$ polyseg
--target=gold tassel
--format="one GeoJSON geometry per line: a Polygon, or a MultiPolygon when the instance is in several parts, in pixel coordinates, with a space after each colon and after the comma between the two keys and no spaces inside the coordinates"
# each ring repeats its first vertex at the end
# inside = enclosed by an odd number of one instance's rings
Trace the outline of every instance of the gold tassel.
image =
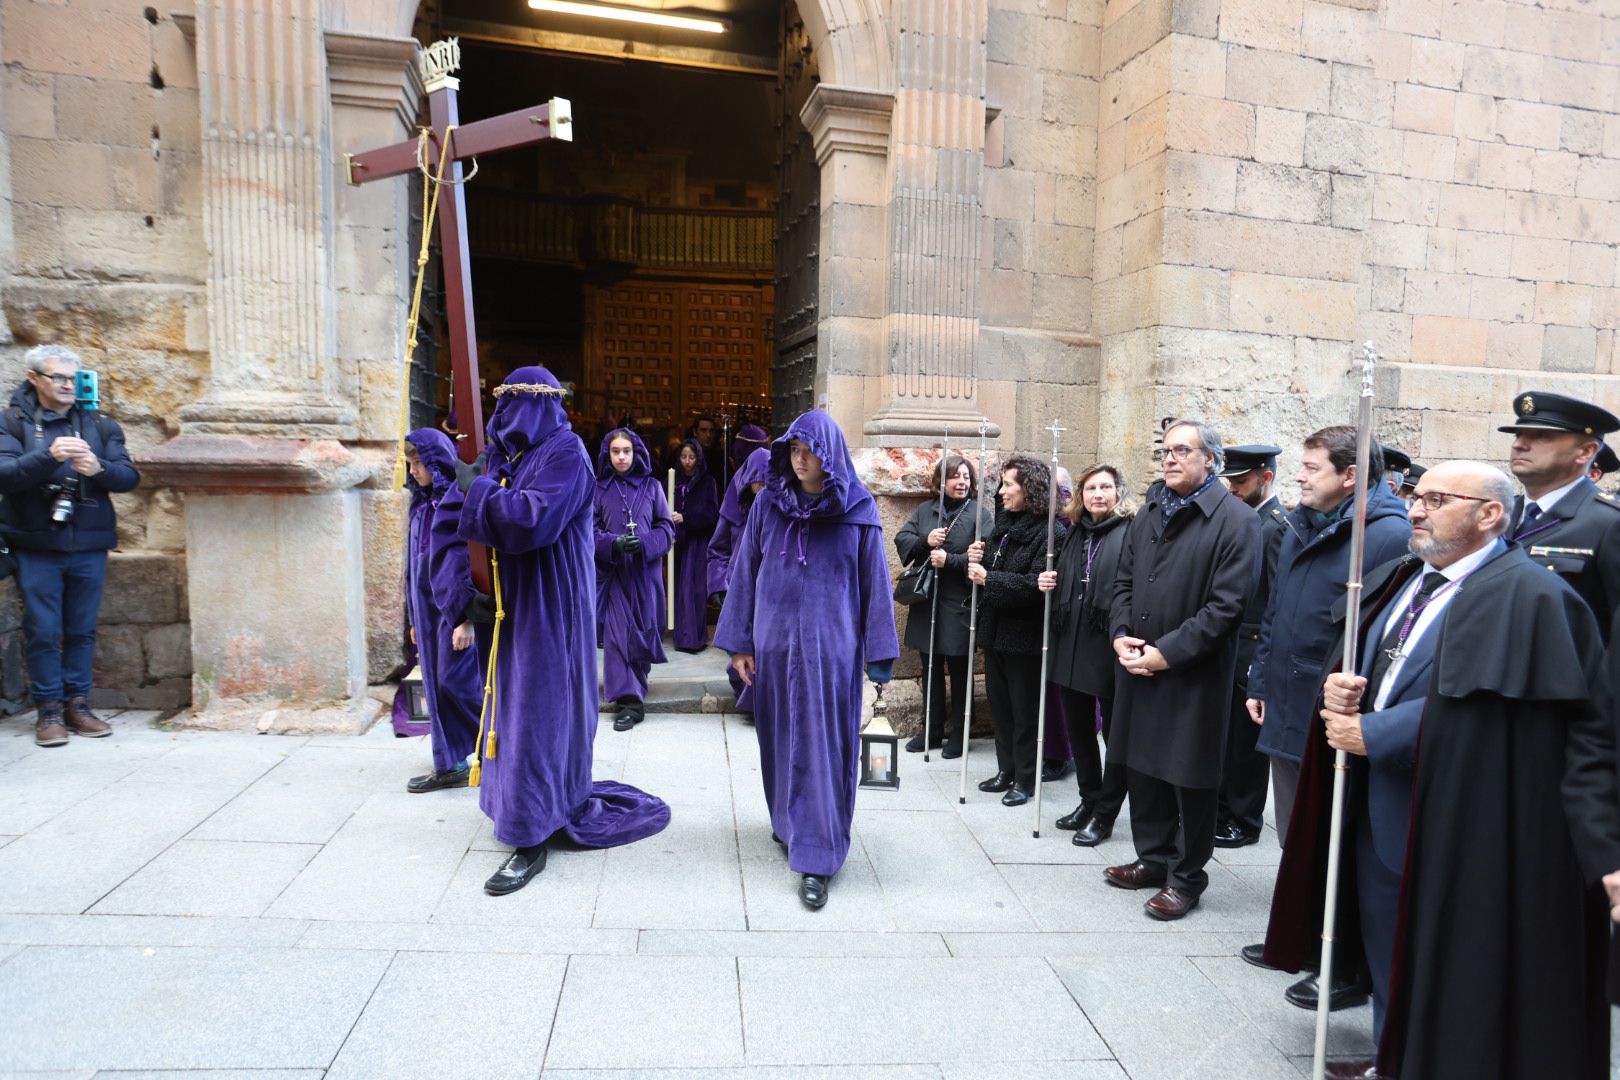
{"type": "Polygon", "coordinates": [[[484,758],[488,759],[492,759],[496,757],[496,734],[493,728],[488,732],[486,739],[485,746],[484,758]]]}

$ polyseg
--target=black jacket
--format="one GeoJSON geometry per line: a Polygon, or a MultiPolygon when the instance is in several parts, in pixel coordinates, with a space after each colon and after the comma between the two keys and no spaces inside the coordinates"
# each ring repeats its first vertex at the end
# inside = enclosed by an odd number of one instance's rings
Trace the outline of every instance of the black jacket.
{"type": "MultiPolygon", "coordinates": [[[[995,528],[986,545],[984,560],[987,574],[982,596],[977,645],[984,650],[1023,655],[1040,654],[1045,596],[1038,589],[1038,575],[1045,567],[1047,520],[1026,512],[1011,514],[999,508],[995,528]]],[[[1067,533],[1060,522],[1055,527],[1054,547],[1063,544],[1067,533]]]]}
{"type": "Polygon", "coordinates": [[[1070,532],[1057,560],[1058,586],[1054,594],[1050,681],[1067,688],[1111,701],[1119,661],[1112,645],[1109,621],[1115,578],[1130,519],[1111,514],[1095,524],[1082,512],[1082,520],[1070,532]],[[1088,546],[1090,551],[1089,583],[1087,569],[1088,546]]]}
{"type": "Polygon", "coordinates": [[[1600,490],[1584,478],[1535,524],[1526,529],[1522,525],[1525,500],[1520,496],[1512,507],[1514,526],[1508,537],[1526,550],[1532,561],[1558,573],[1587,603],[1599,622],[1600,631],[1606,634],[1616,610],[1620,608],[1620,500],[1600,490]]]}
{"type": "Polygon", "coordinates": [[[126,449],[123,434],[117,422],[101,413],[72,408],[67,415],[43,414],[32,386],[25,381],[14,393],[10,404],[0,416],[0,530],[14,549],[65,553],[108,550],[117,546],[116,516],[109,493],[131,491],[140,481],[126,449]],[[81,477],[68,462],[56,462],[47,449],[55,438],[71,435],[83,438],[100,459],[104,471],[92,477],[81,477]],[[58,526],[51,519],[51,506],[56,494],[49,486],[79,479],[79,500],[71,521],[58,526]]]}
{"type": "MultiPolygon", "coordinates": [[[[927,534],[933,530],[951,524],[944,547],[947,553],[945,566],[938,574],[938,621],[935,631],[935,652],[942,656],[964,656],[968,654],[970,586],[966,578],[967,550],[974,538],[975,503],[947,505],[944,520],[939,517],[939,503],[936,497],[923,503],[896,535],[894,541],[901,561],[908,566],[928,559],[927,534]]],[[[929,615],[935,609],[932,601],[913,605],[908,613],[904,644],[926,654],[929,646],[929,615]]],[[[993,519],[987,507],[980,511],[980,537],[988,536],[993,526],[993,519]]]]}

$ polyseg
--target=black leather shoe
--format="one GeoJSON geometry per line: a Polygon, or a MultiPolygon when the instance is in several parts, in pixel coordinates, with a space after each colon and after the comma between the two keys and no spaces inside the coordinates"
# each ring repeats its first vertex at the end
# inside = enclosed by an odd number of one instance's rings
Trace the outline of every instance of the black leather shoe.
{"type": "Polygon", "coordinates": [[[1098,845],[1111,836],[1114,824],[1112,820],[1102,820],[1094,814],[1076,831],[1071,843],[1076,846],[1093,847],[1098,845]]]}
{"type": "MultiPolygon", "coordinates": [[[[1340,983],[1336,980],[1330,994],[1329,1011],[1334,1012],[1363,1005],[1369,1000],[1369,989],[1365,984],[1357,982],[1340,983]]],[[[1319,985],[1317,973],[1306,976],[1287,988],[1285,992],[1285,999],[1298,1007],[1315,1012],[1319,1003],[1319,985]]]]}
{"type": "Polygon", "coordinates": [[[1029,801],[1032,796],[1030,792],[1015,784],[1006,791],[1001,800],[1003,805],[1011,807],[1023,805],[1029,801]]]}
{"type": "Polygon", "coordinates": [[[805,873],[802,877],[799,893],[802,902],[812,910],[818,910],[826,904],[828,897],[828,879],[823,876],[805,873]]]}
{"type": "Polygon", "coordinates": [[[1013,777],[1011,773],[999,771],[992,777],[977,784],[979,791],[990,793],[1004,792],[1013,786],[1013,777]]]}
{"type": "Polygon", "coordinates": [[[1070,760],[1066,759],[1061,761],[1046,761],[1042,767],[1042,783],[1051,783],[1062,779],[1069,774],[1072,764],[1070,760]]]}
{"type": "Polygon", "coordinates": [[[1227,822],[1218,827],[1214,836],[1214,846],[1221,848],[1238,848],[1256,843],[1260,837],[1259,831],[1250,832],[1233,822],[1227,822]]]}
{"type": "Polygon", "coordinates": [[[960,744],[946,743],[941,750],[941,758],[948,760],[959,759],[962,755],[962,748],[960,744]]]}
{"type": "Polygon", "coordinates": [[[620,712],[614,724],[614,731],[625,731],[629,730],[644,720],[645,710],[644,702],[637,700],[627,700],[622,703],[620,712]]]}
{"type": "Polygon", "coordinates": [[[785,849],[787,847],[786,842],[773,831],[771,835],[772,841],[785,849]]]}
{"type": "Polygon", "coordinates": [[[1083,798],[1073,811],[1058,818],[1055,823],[1057,829],[1071,831],[1079,830],[1091,817],[1093,812],[1093,806],[1083,798]]]}
{"type": "Polygon", "coordinates": [[[468,786],[471,768],[465,763],[451,770],[438,771],[412,778],[408,781],[407,790],[411,793],[425,793],[437,790],[452,788],[463,788],[468,786]]]}
{"type": "Polygon", "coordinates": [[[485,893],[493,896],[511,893],[523,888],[544,869],[547,859],[547,850],[544,844],[515,849],[498,871],[487,880],[484,886],[485,893]]]}
{"type": "Polygon", "coordinates": [[[1267,970],[1278,970],[1263,959],[1265,948],[1265,942],[1244,946],[1240,951],[1240,956],[1246,962],[1254,966],[1267,970]]]}
{"type": "Polygon", "coordinates": [[[904,748],[907,753],[918,753],[922,751],[923,747],[923,736],[919,734],[912,737],[905,743],[904,748]]]}

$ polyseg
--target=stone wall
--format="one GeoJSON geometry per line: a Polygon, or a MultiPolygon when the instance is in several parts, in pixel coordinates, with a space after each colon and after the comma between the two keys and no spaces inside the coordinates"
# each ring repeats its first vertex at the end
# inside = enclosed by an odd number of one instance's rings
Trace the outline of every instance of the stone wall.
{"type": "MultiPolygon", "coordinates": [[[[60,4],[0,1],[0,389],[7,397],[22,378],[22,352],[41,341],[68,344],[101,374],[104,408],[123,425],[132,455],[155,447],[178,431],[177,411],[195,397],[206,365],[197,83],[191,52],[175,23],[137,3],[60,4]]],[[[115,496],[121,549],[111,559],[95,667],[102,703],[171,708],[189,699],[190,653],[184,567],[185,529],[182,502],[173,491],[145,485],[133,493],[115,496]]],[[[16,707],[26,697],[14,683],[21,670],[14,585],[0,591],[0,707],[16,707]]]]}

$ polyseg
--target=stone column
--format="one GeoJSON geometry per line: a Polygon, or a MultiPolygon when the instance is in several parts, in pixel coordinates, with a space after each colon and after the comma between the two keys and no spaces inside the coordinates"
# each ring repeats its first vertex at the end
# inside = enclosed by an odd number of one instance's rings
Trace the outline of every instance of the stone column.
{"type": "Polygon", "coordinates": [[[907,445],[949,429],[954,437],[976,433],[980,415],[974,366],[979,334],[979,295],[985,102],[987,0],[897,0],[895,18],[900,29],[894,116],[890,144],[884,356],[888,378],[864,431],[880,445],[907,445]]]}
{"type": "MultiPolygon", "coordinates": [[[[399,355],[388,333],[397,307],[352,310],[345,295],[340,336],[334,230],[349,231],[334,212],[338,172],[333,151],[333,96],[344,110],[371,110],[388,120],[363,132],[370,137],[403,137],[400,120],[410,112],[409,51],[401,42],[364,43],[353,34],[324,35],[320,0],[202,0],[193,21],[203,119],[204,219],[209,252],[208,305],[209,376],[202,399],[181,411],[181,435],[140,459],[149,478],[185,490],[193,663],[193,702],[199,722],[216,727],[255,721],[262,731],[361,730],[379,709],[366,695],[368,601],[361,485],[386,474],[383,453],[350,443],[361,437],[362,360],[399,355]]],[[[386,257],[372,286],[346,280],[344,288],[398,295],[399,270],[386,257]]],[[[397,591],[371,604],[397,604],[397,591]]]]}

